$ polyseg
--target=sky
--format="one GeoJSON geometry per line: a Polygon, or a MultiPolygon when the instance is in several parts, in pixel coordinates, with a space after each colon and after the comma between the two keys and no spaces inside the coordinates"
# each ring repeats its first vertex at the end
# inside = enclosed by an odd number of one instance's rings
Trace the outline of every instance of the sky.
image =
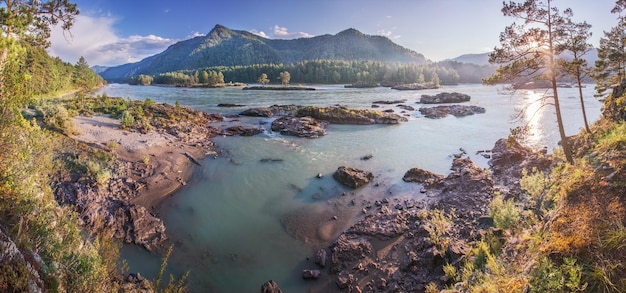
{"type": "MultiPolygon", "coordinates": [[[[338,33],[351,27],[369,35],[383,35],[402,46],[422,54],[433,62],[468,54],[489,52],[498,45],[500,33],[516,20],[502,15],[502,0],[289,0],[265,0],[261,1],[237,0],[70,0],[78,5],[80,14],[69,34],[56,27],[53,31],[49,53],[71,63],[76,63],[80,56],[84,56],[89,65],[113,66],[137,61],[163,51],[170,45],[183,40],[207,34],[217,23],[236,30],[246,30],[271,39],[289,39],[338,33]]],[[[617,24],[617,15],[609,13],[616,0],[553,0],[554,5],[561,9],[570,8],[574,11],[574,21],[587,21],[592,26],[592,44],[596,47],[602,34],[617,24]]]]}

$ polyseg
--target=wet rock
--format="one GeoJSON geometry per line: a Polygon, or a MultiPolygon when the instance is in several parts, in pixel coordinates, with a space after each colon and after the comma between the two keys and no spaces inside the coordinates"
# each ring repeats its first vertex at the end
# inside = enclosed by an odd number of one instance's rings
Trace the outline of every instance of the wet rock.
{"type": "Polygon", "coordinates": [[[420,99],[420,103],[425,104],[432,104],[455,103],[459,103],[466,102],[470,101],[470,95],[454,92],[451,93],[445,92],[434,95],[422,95],[420,99]]]}
{"type": "Polygon", "coordinates": [[[396,106],[404,110],[409,111],[415,111],[415,108],[411,106],[407,105],[400,105],[396,106]]]}
{"type": "Polygon", "coordinates": [[[413,168],[408,170],[403,177],[403,181],[408,182],[422,183],[426,186],[431,186],[441,182],[444,178],[444,176],[423,169],[417,168],[413,168]]]}
{"type": "Polygon", "coordinates": [[[342,106],[328,107],[305,106],[298,110],[296,116],[302,117],[307,116],[312,117],[319,120],[326,121],[332,124],[353,124],[357,125],[378,124],[397,124],[408,121],[408,119],[396,114],[385,113],[378,111],[363,109],[351,109],[342,106]]]}
{"type": "Polygon", "coordinates": [[[438,119],[443,118],[449,115],[452,115],[456,117],[462,117],[477,114],[481,114],[486,112],[485,108],[477,106],[472,105],[468,106],[462,105],[449,105],[444,106],[439,106],[427,108],[420,108],[419,110],[421,114],[428,118],[434,119],[438,119]]]}
{"type": "Polygon", "coordinates": [[[366,155],[360,158],[362,160],[368,160],[372,158],[374,156],[370,154],[369,154],[367,155],[366,155]]]}
{"type": "Polygon", "coordinates": [[[327,253],[325,249],[322,249],[318,250],[315,256],[315,263],[321,267],[323,268],[326,267],[327,257],[327,253]]]}
{"type": "Polygon", "coordinates": [[[279,287],[277,283],[273,280],[270,280],[266,282],[261,286],[261,293],[283,293],[283,292],[279,287]]]}
{"type": "Polygon", "coordinates": [[[374,179],[374,175],[370,172],[361,170],[355,168],[340,166],[333,175],[333,176],[337,181],[349,187],[354,188],[358,188],[365,185],[374,179]]]}
{"type": "Polygon", "coordinates": [[[304,269],[303,272],[302,277],[303,275],[303,279],[317,279],[319,278],[321,273],[320,270],[316,270],[304,269]]]}
{"type": "Polygon", "coordinates": [[[301,137],[312,138],[317,138],[326,134],[326,122],[320,122],[313,118],[309,117],[298,117],[286,116],[275,120],[272,122],[271,127],[272,131],[277,131],[284,135],[288,135],[301,137]]]}
{"type": "Polygon", "coordinates": [[[368,257],[372,254],[372,246],[367,237],[347,233],[343,233],[332,246],[331,250],[332,254],[331,259],[331,271],[338,272],[344,269],[353,267],[352,262],[359,261],[368,257]]]}
{"type": "Polygon", "coordinates": [[[272,109],[265,107],[261,107],[257,108],[252,108],[245,110],[238,115],[240,115],[244,116],[259,117],[271,117],[275,114],[270,110],[272,109]]]}
{"type": "Polygon", "coordinates": [[[251,136],[259,134],[263,132],[264,131],[260,128],[254,127],[255,128],[246,127],[240,125],[236,126],[229,127],[223,130],[222,135],[231,136],[239,135],[240,136],[251,136]]]}
{"type": "Polygon", "coordinates": [[[408,100],[404,99],[400,99],[402,100],[384,100],[374,101],[373,104],[388,104],[386,105],[393,104],[401,104],[406,102],[408,100]]]}

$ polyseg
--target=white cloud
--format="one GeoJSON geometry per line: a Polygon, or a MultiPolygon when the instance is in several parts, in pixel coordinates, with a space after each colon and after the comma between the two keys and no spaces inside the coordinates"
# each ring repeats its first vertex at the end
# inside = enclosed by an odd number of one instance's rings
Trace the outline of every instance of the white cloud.
{"type": "Polygon", "coordinates": [[[396,28],[394,26],[391,30],[381,29],[380,28],[377,32],[377,36],[378,35],[384,36],[390,39],[395,40],[399,39],[403,36],[400,35],[396,35],[395,36],[394,31],[396,28]]]}
{"type": "Polygon", "coordinates": [[[285,27],[283,27],[276,25],[273,28],[273,37],[275,38],[284,39],[305,38],[313,37],[314,36],[304,32],[298,32],[292,33],[287,31],[289,30],[285,27]]]}
{"type": "Polygon", "coordinates": [[[197,31],[193,31],[191,34],[187,35],[187,39],[189,39],[201,36],[205,36],[206,35],[197,31]]]}
{"type": "Polygon", "coordinates": [[[274,39],[286,39],[305,38],[309,38],[314,36],[305,32],[297,32],[293,33],[288,31],[287,27],[282,27],[278,25],[273,26],[275,27],[271,27],[272,33],[269,35],[263,31],[261,31],[254,29],[250,30],[250,32],[257,35],[265,38],[274,39]]]}
{"type": "Polygon", "coordinates": [[[270,38],[265,32],[256,30],[254,29],[253,28],[250,32],[256,35],[260,36],[264,38],[270,38]]]}
{"type": "Polygon", "coordinates": [[[63,32],[59,27],[53,29],[51,39],[52,46],[50,47],[49,52],[52,56],[57,56],[67,62],[74,63],[78,60],[82,55],[90,65],[118,65],[137,61],[165,50],[168,46],[178,41],[153,35],[143,36],[136,35],[125,38],[118,37],[114,32],[113,25],[116,19],[109,17],[93,17],[78,15],[71,31],[73,38],[67,39],[68,34],[63,32]]]}

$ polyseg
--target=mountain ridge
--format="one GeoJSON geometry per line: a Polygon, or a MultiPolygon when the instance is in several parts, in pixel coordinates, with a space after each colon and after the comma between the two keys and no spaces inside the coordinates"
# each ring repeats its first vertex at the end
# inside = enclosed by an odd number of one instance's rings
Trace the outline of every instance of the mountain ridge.
{"type": "Polygon", "coordinates": [[[333,60],[358,61],[368,60],[390,62],[425,64],[432,63],[421,54],[396,44],[384,36],[367,35],[353,28],[349,28],[334,35],[326,34],[309,38],[287,39],[272,39],[263,37],[244,30],[232,30],[218,23],[208,34],[181,41],[171,45],[161,53],[145,58],[138,62],[125,64],[108,68],[100,73],[102,77],[109,80],[127,78],[141,74],[152,75],[167,72],[219,66],[244,66],[256,64],[291,64],[304,61],[328,59],[333,60]]]}

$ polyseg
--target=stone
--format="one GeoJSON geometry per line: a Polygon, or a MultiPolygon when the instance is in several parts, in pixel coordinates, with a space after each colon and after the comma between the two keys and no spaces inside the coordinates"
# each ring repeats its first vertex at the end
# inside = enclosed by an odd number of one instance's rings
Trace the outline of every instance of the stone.
{"type": "Polygon", "coordinates": [[[337,181],[347,186],[355,189],[363,186],[367,184],[374,179],[374,175],[371,172],[349,167],[341,166],[336,171],[333,176],[337,181]]]}
{"type": "Polygon", "coordinates": [[[280,118],[273,121],[271,126],[272,131],[277,131],[284,135],[288,135],[293,136],[309,138],[317,138],[326,135],[326,130],[325,130],[327,123],[323,122],[320,122],[313,118],[309,117],[301,117],[285,116],[280,118]]]}
{"type": "Polygon", "coordinates": [[[274,116],[274,113],[269,108],[265,107],[261,107],[257,108],[252,108],[245,110],[238,115],[240,115],[244,116],[259,117],[270,117],[274,116]]]}
{"type": "Polygon", "coordinates": [[[433,104],[454,103],[459,103],[466,102],[470,101],[470,95],[454,92],[452,93],[444,92],[434,95],[422,95],[420,99],[420,103],[425,104],[433,104]]]}
{"type": "Polygon", "coordinates": [[[423,169],[417,168],[413,168],[408,170],[403,177],[403,181],[408,182],[422,183],[426,186],[430,186],[438,183],[445,178],[443,176],[423,169]]]}
{"type": "Polygon", "coordinates": [[[222,131],[222,135],[231,136],[239,135],[240,136],[251,136],[262,133],[264,131],[260,128],[254,127],[255,128],[246,127],[239,125],[238,126],[234,126],[230,127],[227,128],[222,131]]]}
{"type": "Polygon", "coordinates": [[[350,274],[346,272],[342,272],[338,274],[336,283],[339,288],[342,289],[348,288],[351,285],[355,282],[355,279],[353,274],[350,274]]]}
{"type": "Polygon", "coordinates": [[[314,270],[307,269],[303,270],[303,279],[317,279],[319,278],[321,274],[320,270],[314,270]]]}
{"type": "Polygon", "coordinates": [[[315,256],[315,263],[321,267],[323,268],[326,267],[327,257],[327,253],[325,249],[322,249],[318,250],[315,256]]]}
{"type": "Polygon", "coordinates": [[[261,286],[261,293],[283,293],[283,292],[279,287],[277,283],[273,280],[270,280],[266,282],[261,286]]]}
{"type": "Polygon", "coordinates": [[[443,105],[445,106],[440,106],[425,108],[420,108],[419,112],[427,118],[438,119],[443,118],[449,115],[452,115],[456,117],[462,117],[477,114],[482,114],[486,112],[485,108],[473,105],[468,106],[464,105],[443,105]]]}

